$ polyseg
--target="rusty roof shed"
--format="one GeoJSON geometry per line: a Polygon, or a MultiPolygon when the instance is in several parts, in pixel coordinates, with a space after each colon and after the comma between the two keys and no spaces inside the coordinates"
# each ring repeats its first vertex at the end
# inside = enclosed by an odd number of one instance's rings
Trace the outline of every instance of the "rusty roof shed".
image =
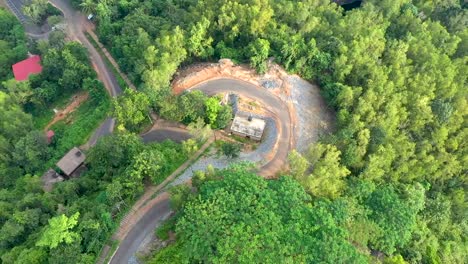
{"type": "Polygon", "coordinates": [[[84,163],[85,158],[86,158],[84,153],[78,148],[74,147],[56,164],[65,174],[65,175],[69,176],[84,163]]]}

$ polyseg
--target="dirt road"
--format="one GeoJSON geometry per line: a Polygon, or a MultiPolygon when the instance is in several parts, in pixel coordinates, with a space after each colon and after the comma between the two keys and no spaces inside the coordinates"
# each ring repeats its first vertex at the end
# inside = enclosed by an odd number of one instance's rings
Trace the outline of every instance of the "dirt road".
{"type": "Polygon", "coordinates": [[[88,99],[88,93],[83,93],[76,95],[72,98],[72,102],[65,107],[65,109],[61,110],[57,113],[55,115],[53,119],[47,124],[43,130],[45,131],[45,132],[49,130],[50,127],[59,121],[66,118],[68,114],[69,114],[76,110],[82,103],[88,99]]]}
{"type": "MultiPolygon", "coordinates": [[[[69,38],[77,41],[83,44],[84,47],[88,50],[92,64],[99,78],[103,83],[110,96],[115,97],[122,93],[122,89],[119,85],[117,80],[114,74],[108,67],[99,53],[93,45],[89,42],[84,33],[88,28],[92,28],[92,26],[83,14],[73,9],[69,1],[65,0],[49,0],[49,2],[57,8],[61,10],[67,23],[67,33],[69,38]]],[[[101,137],[112,133],[114,128],[115,119],[110,117],[105,120],[95,132],[85,146],[87,148],[96,144],[97,140],[101,137]]]]}
{"type": "Polygon", "coordinates": [[[65,0],[50,0],[49,2],[62,11],[67,22],[67,31],[69,38],[80,42],[88,49],[93,66],[94,66],[99,78],[104,84],[110,95],[113,97],[117,96],[123,92],[112,72],[107,66],[96,49],[94,47],[88,40],[84,34],[84,32],[90,25],[85,16],[72,8],[70,2],[65,0]]]}
{"type": "MultiPolygon", "coordinates": [[[[290,138],[293,134],[291,130],[291,123],[288,108],[283,101],[269,92],[250,83],[234,79],[221,78],[208,81],[191,88],[202,91],[208,94],[212,94],[228,92],[236,93],[252,99],[258,102],[264,106],[271,112],[276,124],[278,133],[277,138],[276,145],[273,151],[274,155],[272,159],[260,169],[260,174],[265,177],[269,177],[273,176],[285,165],[288,153],[292,147],[290,138]]],[[[114,256],[110,262],[112,264],[119,264],[136,263],[134,256],[146,235],[154,231],[164,217],[170,214],[171,210],[168,206],[168,200],[164,199],[155,203],[144,215],[140,220],[133,225],[122,241],[114,256]]]]}
{"type": "Polygon", "coordinates": [[[219,93],[231,92],[250,98],[254,100],[270,111],[275,121],[277,129],[277,137],[272,159],[260,169],[259,174],[268,178],[272,177],[286,165],[287,156],[292,147],[291,138],[293,135],[290,117],[289,110],[285,103],[280,99],[265,89],[244,81],[226,78],[220,78],[207,81],[191,88],[191,90],[199,90],[211,95],[219,93]]]}
{"type": "Polygon", "coordinates": [[[140,220],[129,232],[125,238],[120,244],[118,250],[117,250],[109,263],[112,264],[126,264],[130,262],[130,259],[135,257],[134,255],[140,245],[145,238],[147,234],[154,232],[155,227],[162,223],[172,212],[170,207],[169,196],[167,193],[164,193],[158,197],[158,202],[151,206],[145,214],[140,220]]]}
{"type": "MultiPolygon", "coordinates": [[[[293,134],[291,128],[291,122],[288,108],[283,101],[267,91],[247,82],[231,79],[216,79],[198,85],[191,89],[197,89],[210,94],[226,92],[234,92],[253,99],[264,105],[271,112],[276,124],[278,132],[278,136],[274,150],[273,158],[264,166],[260,169],[260,174],[267,177],[275,175],[286,163],[287,154],[291,148],[291,138],[293,134]]],[[[94,67],[100,79],[104,84],[110,95],[114,97],[119,95],[122,91],[115,77],[103,60],[98,52],[85,36],[83,32],[89,27],[89,23],[82,14],[73,10],[69,2],[65,0],[49,0],[52,4],[62,11],[68,24],[67,30],[69,37],[82,43],[88,50],[94,67]]],[[[145,235],[153,231],[160,221],[170,213],[167,199],[161,199],[145,212],[141,219],[135,224],[131,228],[121,243],[110,263],[128,263],[131,256],[134,255],[145,235]]],[[[104,128],[109,127],[107,124],[113,123],[109,118],[104,125],[104,128]]],[[[107,129],[99,129],[97,133],[108,133],[107,129]]],[[[92,139],[96,142],[96,134],[92,139]]]]}

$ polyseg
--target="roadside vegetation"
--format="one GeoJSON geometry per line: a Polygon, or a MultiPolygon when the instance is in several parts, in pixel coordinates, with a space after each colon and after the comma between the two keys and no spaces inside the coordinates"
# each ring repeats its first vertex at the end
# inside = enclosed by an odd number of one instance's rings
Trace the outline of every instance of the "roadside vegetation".
{"type": "MultiPolygon", "coordinates": [[[[208,125],[214,129],[221,129],[226,127],[232,118],[232,107],[228,104],[221,104],[221,98],[217,96],[209,97],[200,91],[193,91],[191,92],[186,92],[178,96],[169,94],[159,101],[157,111],[162,118],[182,123],[187,125],[191,124],[201,126],[208,125]]],[[[113,115],[117,118],[119,125],[119,129],[136,132],[140,132],[151,121],[149,113],[151,106],[151,102],[146,93],[129,89],[126,89],[123,94],[113,101],[114,110],[113,115]]]]}
{"type": "Polygon", "coordinates": [[[23,119],[18,119],[18,124],[22,123],[21,131],[13,136],[17,139],[23,134],[28,137],[30,133],[39,137],[36,144],[32,141],[33,145],[29,147],[49,154],[43,155],[39,161],[35,155],[28,154],[27,149],[23,150],[24,157],[19,165],[24,167],[23,163],[32,163],[39,162],[41,166],[37,172],[44,171],[55,164],[66,152],[74,146],[79,146],[85,143],[91,134],[97,127],[101,121],[107,117],[110,109],[110,100],[103,85],[98,80],[90,65],[86,49],[76,42],[66,42],[62,39],[57,38],[52,41],[38,43],[43,69],[42,73],[30,77],[28,81],[20,82],[12,79],[2,82],[6,96],[21,110],[23,119]],[[66,114],[65,118],[48,128],[56,132],[51,144],[42,144],[45,134],[44,127],[54,119],[54,108],[64,109],[72,100],[74,96],[83,93],[88,95],[88,99],[72,112],[66,114]]]}
{"type": "MultiPolygon", "coordinates": [[[[150,263],[218,262],[223,263],[302,263],[468,263],[468,242],[466,190],[467,154],[467,45],[468,37],[466,4],[460,1],[404,0],[367,0],[361,7],[347,12],[328,0],[263,0],[253,1],[239,0],[85,1],[73,0],[76,5],[95,15],[100,39],[139,88],[112,103],[123,130],[100,141],[88,154],[86,175],[61,183],[50,193],[42,192],[38,176],[51,153],[44,152],[44,141],[33,132],[32,116],[26,112],[24,90],[40,88],[75,89],[84,84],[80,76],[91,72],[90,67],[81,67],[82,49],[77,43],[65,44],[63,49],[52,48],[50,58],[59,58],[59,62],[50,64],[48,79],[13,91],[2,84],[0,98],[0,252],[2,263],[92,263],[115,227],[120,216],[142,192],[145,182],[158,183],[195,149],[194,144],[205,141],[221,115],[219,99],[203,98],[196,91],[173,97],[169,83],[179,66],[194,62],[230,58],[238,62],[248,62],[261,73],[267,69],[270,56],[289,71],[319,84],[324,97],[337,114],[337,132],[323,138],[303,153],[292,152],[289,158],[290,170],[276,180],[266,180],[257,176],[249,164],[237,164],[220,172],[212,168],[195,174],[193,181],[194,190],[182,187],[172,193],[172,205],[176,212],[175,225],[166,225],[159,235],[171,228],[177,240],[154,254],[150,263]],[[138,130],[149,107],[165,118],[187,123],[197,140],[181,145],[170,143],[144,145],[132,131],[138,130]]],[[[11,15],[0,11],[0,21],[8,22],[1,29],[0,58],[9,68],[15,60],[26,56],[21,27],[11,21],[11,15]]],[[[12,77],[1,64],[0,77],[4,82],[12,77]]]]}
{"type": "MultiPolygon", "coordinates": [[[[11,70],[11,65],[26,58],[28,49],[27,46],[27,41],[24,29],[13,14],[9,13],[6,9],[0,7],[0,25],[2,25],[0,28],[0,82],[13,78],[13,74],[11,70]]],[[[0,86],[3,91],[2,83],[0,86]]]]}
{"type": "MultiPolygon", "coordinates": [[[[347,12],[328,0],[311,1],[263,0],[253,2],[204,0],[182,1],[137,2],[74,1],[96,14],[100,39],[115,57],[121,67],[149,99],[151,107],[162,113],[176,114],[176,108],[164,110],[165,104],[174,107],[179,99],[171,99],[170,82],[179,66],[193,62],[230,58],[238,62],[248,62],[260,72],[265,72],[270,57],[287,69],[319,84],[328,104],[336,110],[338,123],[336,133],[323,139],[304,153],[291,153],[291,177],[299,181],[312,200],[311,204],[319,210],[318,200],[333,204],[343,202],[347,208],[338,221],[355,249],[375,261],[423,263],[466,263],[467,233],[464,222],[466,207],[466,144],[466,91],[467,19],[466,6],[458,1],[367,1],[359,8],[347,12]]],[[[219,239],[223,246],[210,244],[215,250],[201,259],[196,250],[179,243],[169,251],[176,257],[185,256],[191,261],[242,261],[242,253],[251,252],[248,243],[234,243],[233,235],[219,239]],[[236,254],[227,254],[236,248],[236,254]]],[[[179,224],[178,235],[184,237],[189,234],[188,225],[179,224]]],[[[310,257],[318,247],[305,250],[310,257]]],[[[207,214],[205,220],[210,222],[214,214],[207,214]]],[[[185,218],[187,222],[196,223],[196,218],[185,218]]],[[[184,117],[176,116],[175,120],[183,121],[184,117]]]]}
{"type": "MultiPolygon", "coordinates": [[[[0,81],[0,178],[0,254],[2,263],[82,263],[92,263],[94,259],[111,232],[113,225],[113,211],[111,207],[95,206],[95,200],[107,185],[99,185],[98,181],[88,178],[72,180],[58,184],[52,192],[48,193],[43,192],[40,176],[72,147],[83,144],[92,132],[107,115],[110,108],[110,101],[102,84],[97,80],[94,72],[91,68],[86,50],[76,42],[65,43],[62,34],[54,32],[48,42],[40,41],[36,47],[29,47],[41,54],[43,70],[41,74],[30,76],[29,81],[18,82],[13,79],[11,65],[25,58],[27,51],[25,34],[19,22],[9,13],[0,8],[0,46],[1,52],[0,81]],[[78,93],[88,93],[88,99],[64,119],[54,124],[55,136],[50,144],[46,141],[44,128],[53,118],[53,107],[61,108],[65,106],[73,95],[78,93]]],[[[175,163],[183,155],[171,155],[175,163]]],[[[92,167],[87,173],[93,173],[92,167]]]]}
{"type": "Polygon", "coordinates": [[[51,26],[52,26],[58,23],[63,15],[60,10],[56,8],[46,0],[31,0],[25,1],[25,5],[22,8],[23,13],[27,16],[37,25],[43,25],[47,22],[51,26]]]}
{"type": "Polygon", "coordinates": [[[367,261],[368,257],[358,251],[347,238],[345,226],[346,205],[341,201],[314,200],[304,190],[298,182],[288,177],[282,177],[276,180],[266,180],[254,174],[250,164],[236,164],[225,170],[199,173],[192,183],[198,192],[192,193],[189,188],[180,187],[172,192],[172,206],[178,212],[175,226],[172,218],[156,231],[161,239],[168,238],[167,229],[177,232],[177,241],[155,254],[149,263],[177,263],[202,262],[207,259],[224,263],[234,259],[247,263],[302,263],[313,262],[336,263],[362,263],[367,261]]]}
{"type": "Polygon", "coordinates": [[[118,83],[120,87],[126,87],[127,85],[125,81],[120,75],[117,70],[114,66],[105,55],[103,50],[99,47],[99,45],[95,40],[88,32],[84,32],[84,34],[86,37],[98,52],[104,61],[106,65],[112,72],[116,78],[118,83]]]}
{"type": "Polygon", "coordinates": [[[93,263],[97,255],[119,223],[120,218],[143,191],[145,182],[160,183],[176,168],[186,160],[187,156],[179,145],[169,141],[144,145],[138,135],[124,133],[119,133],[102,139],[88,153],[86,164],[88,170],[80,178],[76,178],[57,184],[51,193],[43,193],[39,177],[27,175],[16,179],[8,180],[2,177],[2,187],[7,188],[2,190],[2,226],[0,230],[2,263],[65,263],[93,263]],[[29,220],[23,221],[14,216],[19,215],[29,220]]]}

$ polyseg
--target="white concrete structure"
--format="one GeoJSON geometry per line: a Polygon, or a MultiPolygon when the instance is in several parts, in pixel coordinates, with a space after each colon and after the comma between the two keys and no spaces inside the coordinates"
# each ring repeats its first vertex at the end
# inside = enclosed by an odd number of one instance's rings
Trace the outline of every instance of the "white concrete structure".
{"type": "Polygon", "coordinates": [[[260,141],[262,137],[266,124],[265,120],[259,118],[251,117],[253,116],[248,114],[242,113],[237,113],[232,123],[231,127],[231,131],[233,134],[260,141]]]}

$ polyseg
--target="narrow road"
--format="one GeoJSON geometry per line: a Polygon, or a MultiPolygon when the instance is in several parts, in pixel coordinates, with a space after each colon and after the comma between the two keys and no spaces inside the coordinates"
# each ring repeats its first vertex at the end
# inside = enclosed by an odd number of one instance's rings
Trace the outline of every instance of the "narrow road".
{"type": "Polygon", "coordinates": [[[82,43],[86,47],[89,52],[92,63],[97,73],[99,78],[104,84],[110,95],[113,97],[117,96],[123,92],[111,70],[107,66],[97,50],[94,47],[88,40],[84,34],[87,28],[89,22],[83,14],[73,9],[69,1],[65,0],[50,0],[50,3],[62,11],[67,22],[67,32],[69,37],[82,43]]]}
{"type": "Polygon", "coordinates": [[[186,130],[178,128],[166,127],[168,128],[160,128],[152,130],[140,136],[142,137],[144,143],[155,142],[161,142],[168,139],[179,143],[190,138],[191,137],[190,133],[186,130]]]}
{"type": "MultiPolygon", "coordinates": [[[[50,3],[60,10],[63,14],[67,25],[66,29],[68,37],[81,43],[88,50],[92,64],[97,74],[99,79],[103,82],[106,89],[112,98],[121,94],[122,90],[118,83],[116,78],[112,71],[108,67],[94,46],[89,42],[84,33],[88,28],[92,28],[85,16],[78,11],[74,10],[68,0],[49,0],[50,3]]],[[[98,139],[113,132],[115,120],[109,116],[94,133],[90,140],[85,145],[86,148],[95,145],[98,139]]],[[[23,1],[19,0],[5,0],[5,3],[13,13],[28,30],[27,25],[28,18],[20,11],[23,1]]],[[[51,31],[39,34],[34,33],[27,30],[26,34],[36,39],[47,39],[51,31]]],[[[125,80],[129,82],[127,77],[125,80]]]]}
{"type": "Polygon", "coordinates": [[[127,264],[132,257],[134,257],[135,252],[137,252],[138,248],[143,241],[147,235],[152,233],[156,227],[169,217],[171,210],[169,201],[169,197],[166,192],[166,195],[161,195],[162,199],[148,210],[146,213],[141,219],[131,230],[120,244],[118,250],[117,250],[109,263],[114,264],[127,264]]]}
{"type": "MultiPolygon", "coordinates": [[[[234,79],[223,78],[208,81],[193,87],[189,90],[199,90],[210,95],[227,92],[232,92],[255,100],[261,104],[271,112],[276,124],[278,133],[274,156],[268,163],[261,167],[259,173],[263,176],[267,177],[272,176],[281,169],[287,160],[287,156],[291,148],[290,138],[293,134],[290,126],[291,122],[288,108],[283,101],[269,92],[250,83],[234,79]]],[[[168,201],[162,200],[156,203],[149,210],[131,229],[122,241],[113,258],[111,259],[110,264],[120,264],[135,263],[134,260],[130,261],[134,256],[146,235],[150,234],[159,225],[160,221],[165,216],[170,214],[171,210],[167,205],[168,201]]]]}
{"type": "MultiPolygon", "coordinates": [[[[254,99],[266,107],[272,114],[276,124],[278,132],[274,155],[272,159],[260,169],[260,174],[264,176],[272,176],[283,167],[286,161],[288,152],[292,148],[290,141],[292,136],[290,115],[288,108],[283,101],[267,91],[252,84],[234,79],[216,79],[201,84],[191,88],[203,91],[208,94],[212,94],[226,92],[233,92],[254,99]]],[[[107,66],[101,57],[99,53],[84,35],[89,23],[83,15],[73,9],[67,0],[49,0],[52,4],[62,11],[68,24],[67,30],[70,38],[79,41],[88,49],[92,63],[99,77],[112,97],[118,96],[122,90],[112,72],[107,66]]],[[[116,264],[127,264],[132,256],[134,256],[138,248],[148,233],[153,232],[156,226],[169,215],[171,211],[168,197],[157,201],[146,211],[138,222],[131,227],[109,263],[116,264]]],[[[111,133],[114,121],[109,118],[100,127],[90,141],[93,145],[99,136],[111,133]]],[[[161,135],[155,134],[148,134],[148,138],[152,137],[156,138],[161,135]]],[[[164,135],[171,131],[162,131],[164,135]]]]}
{"type": "MultiPolygon", "coordinates": [[[[99,78],[103,83],[111,97],[115,97],[121,94],[122,90],[114,74],[108,67],[99,53],[86,37],[84,33],[88,27],[89,22],[84,15],[78,11],[74,10],[68,0],[49,0],[50,3],[60,10],[61,10],[67,23],[67,33],[69,38],[80,42],[88,50],[92,64],[99,78]]],[[[108,117],[94,133],[89,141],[87,142],[86,147],[89,147],[95,145],[98,139],[103,136],[110,134],[113,132],[115,122],[114,118],[108,117]]]]}
{"type": "MultiPolygon", "coordinates": [[[[169,193],[165,191],[154,198],[152,198],[154,194],[166,187],[169,182],[173,180],[191,165],[194,160],[198,159],[214,141],[214,137],[211,137],[198,151],[168,177],[164,182],[157,186],[151,186],[145,193],[132,207],[129,212],[122,220],[119,228],[112,238],[120,241],[120,245],[111,259],[109,263],[116,264],[138,263],[135,258],[135,254],[145,238],[151,235],[159,224],[170,215],[171,211],[169,200],[169,193]]],[[[99,256],[98,264],[103,264],[107,254],[99,256]]]]}
{"type": "Polygon", "coordinates": [[[213,95],[219,93],[232,92],[252,99],[258,102],[273,114],[278,132],[274,157],[266,164],[260,168],[259,174],[265,177],[273,177],[286,163],[288,153],[292,148],[290,140],[293,134],[291,128],[291,122],[288,108],[283,101],[265,89],[256,86],[250,83],[235,79],[221,78],[219,79],[210,80],[193,87],[189,90],[199,90],[204,92],[209,95],[213,95]]]}
{"type": "Polygon", "coordinates": [[[85,143],[84,149],[88,149],[96,144],[99,138],[110,134],[113,132],[115,123],[115,118],[109,117],[104,120],[104,121],[98,128],[91,137],[86,144],[85,143]]]}

